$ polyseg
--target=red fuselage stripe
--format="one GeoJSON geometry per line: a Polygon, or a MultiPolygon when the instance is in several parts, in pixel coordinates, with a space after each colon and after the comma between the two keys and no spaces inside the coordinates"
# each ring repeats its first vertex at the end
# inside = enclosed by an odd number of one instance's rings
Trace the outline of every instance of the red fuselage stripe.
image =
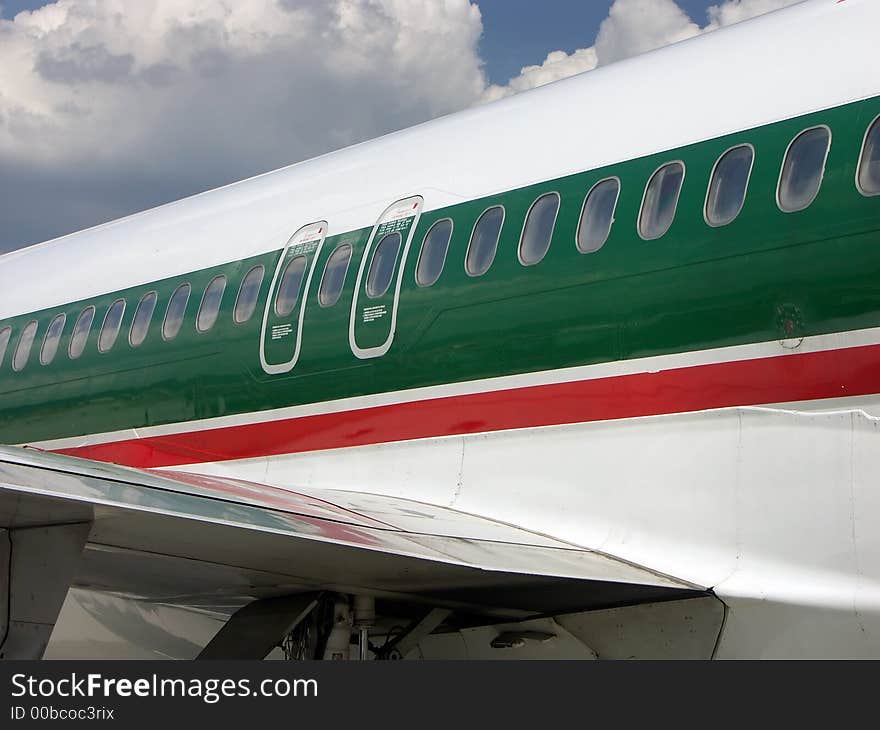
{"type": "Polygon", "coordinates": [[[58,450],[64,454],[144,468],[269,456],[442,436],[626,418],[736,406],[823,399],[880,393],[880,345],[859,347],[695,366],[659,371],[438,398],[309,416],[120,441],[58,450]]]}

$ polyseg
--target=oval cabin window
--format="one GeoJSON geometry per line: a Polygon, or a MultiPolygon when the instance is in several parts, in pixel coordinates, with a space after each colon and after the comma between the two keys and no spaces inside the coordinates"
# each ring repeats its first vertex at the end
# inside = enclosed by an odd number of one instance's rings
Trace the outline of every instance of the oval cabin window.
{"type": "Polygon", "coordinates": [[[520,263],[527,266],[539,263],[544,257],[549,249],[560,204],[560,196],[554,192],[540,196],[532,205],[527,214],[519,246],[519,255],[520,263]]]}
{"type": "Polygon", "coordinates": [[[172,295],[167,307],[163,323],[162,333],[165,340],[172,340],[178,335],[183,323],[187,306],[191,291],[191,287],[189,283],[185,283],[178,286],[172,295]]]}
{"type": "Polygon", "coordinates": [[[243,279],[235,301],[233,318],[236,324],[243,324],[250,320],[255,311],[259,296],[260,289],[263,281],[265,270],[262,265],[257,265],[250,270],[243,279]]]}
{"type": "Polygon", "coordinates": [[[858,177],[859,188],[862,194],[870,196],[880,195],[880,116],[873,123],[867,134],[859,166],[858,177]]]}
{"type": "Polygon", "coordinates": [[[227,279],[225,275],[220,275],[211,280],[204,292],[197,316],[196,324],[198,332],[205,333],[212,329],[217,320],[225,291],[227,279]]]}
{"type": "Polygon", "coordinates": [[[66,315],[62,313],[53,318],[46,332],[40,354],[40,361],[43,366],[49,365],[55,359],[66,320],[66,315]]]}
{"type": "Polygon", "coordinates": [[[125,309],[125,299],[118,299],[110,307],[106,315],[99,335],[98,346],[99,351],[103,353],[109,352],[116,342],[121,325],[125,309]]]}
{"type": "Polygon", "coordinates": [[[319,290],[319,304],[323,307],[329,307],[335,305],[341,295],[351,258],[353,248],[348,244],[340,244],[333,252],[325,265],[319,290]]]}
{"type": "Polygon", "coordinates": [[[597,251],[604,245],[610,234],[620,190],[620,181],[616,178],[610,178],[599,182],[590,190],[585,199],[579,223],[577,235],[577,247],[580,252],[585,254],[597,251]]]}
{"type": "Polygon", "coordinates": [[[705,217],[708,224],[715,227],[727,225],[737,218],[744,205],[754,159],[754,149],[749,145],[743,145],[734,148],[723,154],[716,163],[709,185],[705,209],[705,217]]]}
{"type": "Polygon", "coordinates": [[[298,300],[306,266],[306,257],[301,255],[295,257],[288,262],[284,269],[275,299],[275,311],[277,316],[286,317],[292,313],[298,300]]]}
{"type": "Polygon", "coordinates": [[[13,358],[13,369],[16,371],[22,371],[27,364],[35,338],[38,326],[37,321],[33,320],[26,325],[21,334],[13,358]]]}
{"type": "Polygon", "coordinates": [[[674,220],[685,172],[684,164],[678,161],[665,165],[655,172],[646,186],[639,222],[639,233],[644,240],[653,240],[662,237],[670,228],[674,220]]]}
{"type": "Polygon", "coordinates": [[[2,366],[8,346],[11,335],[11,327],[8,326],[0,329],[0,366],[2,366]]]}
{"type": "Polygon", "coordinates": [[[78,317],[73,330],[70,340],[68,352],[70,359],[76,359],[80,357],[84,351],[91,329],[94,320],[95,310],[94,306],[89,306],[82,311],[78,317]]]}
{"type": "Polygon", "coordinates": [[[371,298],[378,298],[384,295],[391,285],[402,240],[400,233],[394,232],[384,236],[374,250],[370,268],[367,279],[366,290],[367,296],[371,298]]]}
{"type": "Polygon", "coordinates": [[[129,341],[132,347],[139,347],[146,339],[155,309],[157,302],[157,292],[149,292],[142,297],[136,309],[129,333],[129,341]]]}
{"type": "Polygon", "coordinates": [[[439,278],[443,270],[453,229],[453,221],[447,218],[435,222],[427,232],[423,241],[416,272],[416,278],[418,286],[427,287],[432,286],[439,278]]]}
{"type": "Polygon", "coordinates": [[[831,133],[827,127],[819,127],[804,131],[791,143],[785,157],[780,177],[778,192],[778,205],[783,212],[797,212],[808,208],[819,194],[824,174],[826,161],[830,147],[831,133]]]}
{"type": "Polygon", "coordinates": [[[466,257],[466,272],[472,276],[480,276],[486,273],[492,265],[496,254],[498,242],[503,225],[505,215],[504,208],[500,206],[494,206],[483,212],[475,224],[470,240],[466,257]]]}

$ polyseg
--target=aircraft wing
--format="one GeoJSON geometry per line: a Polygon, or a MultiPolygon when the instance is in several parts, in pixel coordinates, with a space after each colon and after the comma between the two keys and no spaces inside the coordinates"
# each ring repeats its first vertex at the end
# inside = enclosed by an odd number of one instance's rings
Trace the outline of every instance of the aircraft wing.
{"type": "Polygon", "coordinates": [[[64,573],[67,585],[103,591],[174,606],[233,610],[249,601],[319,591],[372,595],[381,600],[450,608],[466,616],[509,620],[704,594],[704,589],[610,556],[478,516],[402,499],[355,492],[286,489],[235,479],[202,476],[183,471],[139,470],[17,447],[0,447],[0,527],[10,531],[8,558],[12,567],[16,536],[22,539],[19,557],[31,584],[42,570],[56,584],[64,573]],[[53,543],[52,534],[67,536],[53,543]]]}

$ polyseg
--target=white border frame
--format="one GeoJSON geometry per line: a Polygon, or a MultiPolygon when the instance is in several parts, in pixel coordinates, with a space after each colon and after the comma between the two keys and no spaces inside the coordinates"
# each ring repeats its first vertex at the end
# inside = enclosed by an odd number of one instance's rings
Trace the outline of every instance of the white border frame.
{"type": "Polygon", "coordinates": [[[314,271],[320,257],[329,226],[327,220],[319,220],[300,227],[289,238],[280,255],[268,292],[260,330],[260,342],[259,353],[261,366],[264,372],[271,375],[286,373],[293,369],[300,356],[305,308],[307,303],[314,271]],[[289,361],[275,365],[267,363],[265,353],[265,343],[268,320],[270,313],[273,309],[273,302],[281,272],[287,263],[287,253],[291,246],[318,241],[300,297],[295,343],[292,357],[289,361]],[[313,237],[309,235],[314,228],[318,229],[313,237]]]}
{"type": "Polygon", "coordinates": [[[492,267],[497,256],[497,250],[506,220],[506,207],[502,204],[494,204],[485,208],[476,219],[469,238],[464,260],[464,269],[466,274],[472,278],[479,278],[487,274],[492,267]],[[492,260],[489,265],[483,272],[475,274],[468,271],[468,263],[469,255],[474,238],[474,234],[477,226],[487,212],[495,208],[500,208],[502,211],[502,218],[495,244],[492,260]]]}
{"type": "Polygon", "coordinates": [[[645,185],[643,192],[642,200],[636,222],[637,226],[637,232],[640,238],[645,241],[652,241],[661,239],[669,232],[676,219],[680,199],[687,173],[687,165],[682,159],[675,159],[664,163],[657,167],[649,177],[645,185]],[[658,173],[665,168],[677,164],[682,167],[682,178],[676,196],[673,215],[668,227],[661,234],[651,237],[643,236],[641,223],[648,190],[658,173]]]}
{"type": "Polygon", "coordinates": [[[102,324],[98,334],[98,338],[97,347],[99,354],[107,354],[112,351],[118,339],[127,307],[127,303],[124,297],[119,297],[113,301],[108,308],[102,321],[102,324]],[[112,341],[106,349],[101,349],[101,339],[105,329],[109,315],[115,305],[122,301],[122,311],[117,329],[112,341]]]}
{"type": "Polygon", "coordinates": [[[338,302],[345,287],[345,282],[353,255],[353,247],[350,241],[343,241],[337,245],[328,257],[321,275],[317,295],[319,307],[326,309],[335,306],[338,302]],[[344,273],[342,279],[342,284],[333,302],[329,304],[324,304],[321,300],[321,295],[325,278],[329,264],[335,254],[344,247],[349,248],[349,253],[344,273]]]}
{"type": "Polygon", "coordinates": [[[432,223],[425,235],[421,244],[419,254],[414,273],[414,277],[416,285],[421,288],[429,288],[435,285],[444,271],[455,228],[454,220],[448,216],[443,218],[438,219],[432,223]],[[441,267],[436,277],[431,283],[423,284],[419,282],[418,276],[421,260],[424,253],[425,243],[431,232],[437,225],[448,220],[451,225],[449,236],[447,240],[441,267]]]}
{"type": "Polygon", "coordinates": [[[128,339],[129,345],[133,348],[139,347],[145,342],[150,330],[159,302],[159,296],[158,291],[154,289],[144,293],[138,302],[129,328],[128,339]],[[147,328],[143,338],[139,343],[135,344],[132,340],[133,329],[144,300],[151,294],[155,295],[156,300],[154,306],[147,324],[147,328]]]}
{"type": "Polygon", "coordinates": [[[370,264],[367,270],[367,275],[364,290],[365,295],[369,299],[379,299],[385,296],[390,288],[394,279],[394,275],[403,246],[404,242],[403,237],[399,231],[392,231],[384,235],[373,249],[370,259],[370,264]],[[379,246],[386,240],[396,234],[399,240],[393,266],[392,275],[383,291],[377,294],[370,294],[369,290],[370,286],[370,275],[372,272],[379,246]]]}
{"type": "Polygon", "coordinates": [[[71,360],[76,360],[84,354],[90,334],[93,328],[97,308],[93,305],[86,305],[77,316],[68,343],[68,358],[71,360]],[[85,314],[89,310],[91,310],[91,316],[83,345],[79,352],[75,356],[72,349],[78,325],[85,314]]]}
{"type": "Polygon", "coordinates": [[[362,254],[353,292],[349,323],[349,344],[354,355],[360,359],[368,359],[382,356],[388,352],[395,337],[397,317],[400,295],[406,263],[413,238],[419,222],[425,199],[422,195],[413,195],[397,200],[385,208],[374,224],[362,254]],[[357,345],[355,337],[356,315],[360,298],[365,268],[368,260],[373,260],[370,255],[378,229],[384,223],[411,216],[388,217],[396,208],[412,202],[413,220],[403,245],[403,251],[399,262],[393,299],[389,334],[384,343],[374,347],[362,348],[357,345]]]}
{"type": "Polygon", "coordinates": [[[541,194],[532,202],[525,216],[517,247],[517,257],[520,264],[524,267],[534,266],[542,262],[549,252],[553,242],[553,237],[561,205],[561,194],[556,190],[552,190],[541,194]],[[556,210],[551,228],[549,240],[546,249],[540,258],[533,262],[525,262],[522,257],[522,249],[525,231],[531,214],[536,204],[545,197],[555,195],[557,202],[556,210]]]}
{"type": "Polygon", "coordinates": [[[171,342],[176,339],[182,329],[185,319],[186,311],[189,305],[189,302],[192,297],[193,288],[191,281],[183,281],[174,288],[166,306],[166,310],[162,318],[161,335],[164,342],[171,342]],[[165,330],[169,311],[175,295],[183,286],[188,287],[187,297],[185,302],[181,319],[181,324],[171,337],[166,336],[165,330]]]}
{"type": "Polygon", "coordinates": [[[791,214],[801,212],[809,208],[815,201],[821,191],[826,171],[828,159],[833,142],[833,133],[830,127],[826,124],[819,124],[803,129],[794,136],[789,143],[783,156],[776,188],[776,201],[777,207],[782,213],[791,214]],[[782,206],[780,196],[782,179],[791,148],[799,139],[807,133],[819,129],[826,129],[829,135],[818,184],[815,192],[807,204],[799,208],[791,209],[787,209],[782,206]]]}
{"type": "Polygon", "coordinates": [[[39,330],[39,321],[36,319],[31,319],[21,330],[18,340],[14,349],[11,363],[13,371],[17,373],[22,371],[26,368],[31,356],[33,350],[33,346],[37,339],[37,335],[39,330]],[[31,325],[34,325],[34,331],[28,350],[26,358],[20,367],[16,367],[16,361],[21,344],[26,332],[31,325]]]}
{"type": "Polygon", "coordinates": [[[251,320],[256,312],[259,301],[260,291],[265,280],[266,268],[264,264],[255,264],[247,270],[246,274],[242,277],[235,300],[233,304],[233,315],[232,320],[234,326],[240,326],[245,324],[251,320]],[[236,312],[243,288],[244,284],[251,273],[258,269],[262,269],[262,272],[253,309],[249,316],[245,320],[239,321],[236,318],[236,312]]]}
{"type": "Polygon", "coordinates": [[[864,162],[864,156],[866,151],[868,139],[875,127],[880,128],[880,114],[878,114],[868,125],[864,135],[862,144],[855,173],[855,181],[856,187],[860,194],[867,198],[880,196],[880,189],[876,192],[872,193],[867,192],[862,188],[860,180],[862,167],[864,162]]]}
{"type": "Polygon", "coordinates": [[[12,338],[12,327],[10,324],[0,328],[0,336],[2,336],[5,332],[7,337],[5,344],[1,350],[0,348],[0,367],[2,367],[8,348],[10,342],[12,338]]]}
{"type": "Polygon", "coordinates": [[[603,248],[610,237],[613,226],[616,221],[616,211],[622,189],[622,183],[618,175],[613,175],[601,179],[597,181],[590,187],[585,196],[582,204],[575,233],[575,248],[580,255],[589,255],[597,252],[603,248]],[[579,245],[579,235],[583,221],[586,205],[590,197],[598,186],[604,183],[612,181],[616,181],[618,186],[612,211],[611,219],[604,239],[598,247],[589,251],[583,251],[579,245]]]}
{"type": "Polygon", "coordinates": [[[197,334],[201,335],[210,332],[216,324],[219,317],[220,311],[227,286],[228,286],[228,278],[226,274],[216,274],[209,282],[204,289],[196,315],[195,327],[197,334]],[[217,309],[212,322],[207,328],[203,329],[199,328],[199,321],[205,301],[206,296],[213,283],[222,278],[224,283],[217,309]]]}
{"type": "Polygon", "coordinates": [[[39,362],[44,367],[50,365],[56,358],[67,320],[67,316],[65,312],[61,312],[53,317],[50,321],[45,333],[40,347],[39,356],[39,362]],[[54,351],[51,358],[44,360],[44,353],[49,336],[52,330],[53,324],[60,318],[62,321],[61,330],[58,335],[54,351]]]}
{"type": "Polygon", "coordinates": [[[743,142],[730,147],[720,154],[712,168],[707,186],[706,194],[703,209],[703,214],[704,220],[709,227],[714,228],[722,228],[733,223],[740,215],[744,209],[746,200],[750,189],[751,178],[753,173],[757,153],[753,145],[748,142],[743,142]],[[743,194],[738,210],[730,220],[722,223],[712,223],[708,217],[708,208],[709,198],[713,183],[719,164],[728,154],[742,147],[746,147],[751,150],[752,156],[743,194]]]}

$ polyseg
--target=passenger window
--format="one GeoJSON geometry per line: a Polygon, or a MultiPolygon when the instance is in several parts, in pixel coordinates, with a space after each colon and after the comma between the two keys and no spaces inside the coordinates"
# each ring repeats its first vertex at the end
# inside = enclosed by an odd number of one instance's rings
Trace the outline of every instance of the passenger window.
{"type": "Polygon", "coordinates": [[[539,263],[545,256],[550,246],[560,203],[560,196],[554,192],[540,196],[532,205],[528,212],[521,237],[519,248],[519,255],[520,263],[527,266],[539,263]]]}
{"type": "Polygon", "coordinates": [[[825,166],[830,146],[831,134],[827,127],[816,127],[800,134],[790,145],[786,154],[781,173],[778,189],[778,205],[783,212],[797,212],[808,208],[818,195],[824,174],[825,166]]]}
{"type": "Polygon", "coordinates": [[[858,187],[863,194],[869,196],[880,195],[880,117],[878,117],[871,126],[865,140],[864,147],[859,166],[858,181],[858,187]]]}
{"type": "Polygon", "coordinates": [[[646,187],[639,222],[639,235],[646,240],[653,240],[662,237],[669,229],[673,223],[685,173],[684,165],[680,162],[674,162],[663,166],[652,176],[646,187]]]}
{"type": "Polygon", "coordinates": [[[338,300],[341,294],[352,254],[352,247],[348,244],[342,244],[335,249],[329,258],[325,266],[319,291],[319,302],[322,307],[333,306],[338,300]]]}
{"type": "Polygon", "coordinates": [[[70,359],[76,359],[80,357],[84,351],[93,322],[95,314],[95,309],[92,305],[82,311],[78,317],[70,340],[68,352],[70,359]]]}
{"type": "Polygon", "coordinates": [[[132,347],[138,347],[144,342],[147,336],[157,302],[157,292],[153,291],[146,294],[141,298],[135,313],[129,333],[129,342],[132,347]]]}
{"type": "Polygon", "coordinates": [[[40,354],[40,363],[45,366],[50,364],[56,356],[60,341],[66,321],[66,315],[62,313],[53,318],[46,332],[40,354]]]}
{"type": "Polygon", "coordinates": [[[242,281],[235,303],[233,316],[235,324],[243,324],[250,320],[255,311],[265,271],[263,265],[257,265],[248,272],[242,281]]]}
{"type": "Polygon", "coordinates": [[[376,247],[374,251],[367,279],[366,290],[367,296],[371,298],[378,298],[385,294],[390,286],[393,277],[402,239],[400,233],[394,232],[385,235],[376,247]]]}
{"type": "Polygon", "coordinates": [[[483,212],[474,227],[469,244],[466,259],[466,272],[472,276],[480,276],[486,273],[492,265],[496,254],[498,241],[505,217],[505,212],[503,206],[494,206],[483,212]]]}
{"type": "Polygon", "coordinates": [[[110,351],[116,342],[120,328],[126,304],[124,299],[119,299],[113,302],[105,316],[99,336],[98,343],[98,348],[100,352],[105,353],[110,351]]]}
{"type": "Polygon", "coordinates": [[[8,346],[11,335],[11,327],[7,326],[0,330],[0,366],[2,366],[8,346]]]}
{"type": "Polygon", "coordinates": [[[286,266],[279,285],[275,301],[275,311],[277,316],[285,317],[291,314],[297,303],[303,279],[307,261],[305,256],[299,255],[290,260],[286,266]]]}
{"type": "Polygon", "coordinates": [[[21,371],[27,364],[35,337],[38,326],[37,321],[33,320],[26,325],[21,334],[14,354],[12,366],[15,371],[21,371]]]}
{"type": "Polygon", "coordinates": [[[213,278],[206,288],[202,300],[197,317],[196,325],[199,332],[203,333],[209,331],[213,327],[217,320],[225,289],[227,280],[225,275],[220,275],[213,278]]]}
{"type": "Polygon", "coordinates": [[[162,334],[164,339],[169,341],[174,339],[178,335],[183,323],[187,306],[191,291],[191,287],[189,283],[185,283],[178,286],[172,295],[167,307],[163,325],[162,334]]]}
{"type": "Polygon", "coordinates": [[[453,229],[453,223],[451,219],[443,219],[434,223],[425,235],[422,245],[416,272],[416,278],[418,285],[425,287],[433,285],[438,279],[443,270],[453,229]]]}
{"type": "Polygon", "coordinates": [[[586,196],[580,218],[577,235],[577,247],[580,252],[585,254],[597,251],[604,245],[610,234],[620,190],[620,181],[616,178],[609,178],[596,183],[586,196]]]}
{"type": "Polygon", "coordinates": [[[745,200],[754,159],[754,151],[751,145],[742,145],[725,152],[717,161],[710,180],[705,208],[705,218],[708,224],[715,227],[727,225],[737,218],[743,207],[745,200]]]}

